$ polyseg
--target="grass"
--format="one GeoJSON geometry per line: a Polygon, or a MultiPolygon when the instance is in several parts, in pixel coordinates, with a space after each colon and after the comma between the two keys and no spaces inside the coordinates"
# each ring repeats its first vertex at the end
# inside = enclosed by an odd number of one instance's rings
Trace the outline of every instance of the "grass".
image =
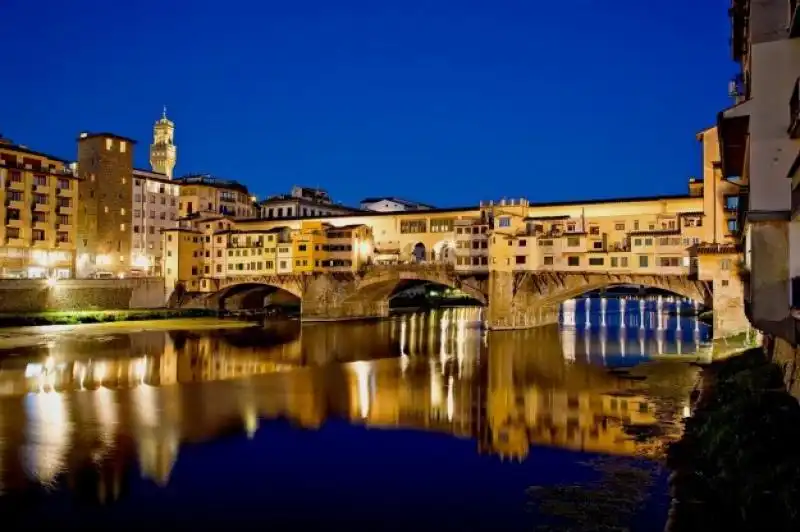
{"type": "Polygon", "coordinates": [[[97,310],[75,311],[50,311],[34,313],[0,314],[0,328],[7,327],[41,326],[52,325],[70,325],[152,320],[161,320],[181,318],[191,318],[216,316],[215,311],[204,309],[144,309],[140,310],[97,310]]]}

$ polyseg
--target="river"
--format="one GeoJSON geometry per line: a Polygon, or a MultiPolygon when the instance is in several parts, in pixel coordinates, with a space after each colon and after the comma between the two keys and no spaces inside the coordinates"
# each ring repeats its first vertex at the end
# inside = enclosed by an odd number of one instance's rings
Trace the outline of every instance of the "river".
{"type": "Polygon", "coordinates": [[[151,331],[47,337],[40,345],[0,352],[0,511],[9,525],[37,528],[46,524],[92,528],[228,525],[247,522],[277,529],[307,525],[322,528],[348,523],[351,529],[395,529],[528,530],[552,517],[527,491],[532,486],[553,487],[593,481],[602,476],[592,462],[603,456],[651,469],[652,484],[631,520],[635,530],[657,530],[664,525],[667,505],[665,473],[654,466],[663,445],[678,435],[697,372],[691,365],[671,362],[643,364],[654,354],[692,354],[711,332],[692,318],[669,317],[659,303],[631,301],[621,310],[618,300],[594,300],[587,306],[582,300],[563,308],[561,326],[488,334],[482,329],[483,308],[460,308],[399,315],[384,321],[300,325],[291,321],[238,330],[151,331]],[[634,368],[635,379],[619,368],[634,368]]]}

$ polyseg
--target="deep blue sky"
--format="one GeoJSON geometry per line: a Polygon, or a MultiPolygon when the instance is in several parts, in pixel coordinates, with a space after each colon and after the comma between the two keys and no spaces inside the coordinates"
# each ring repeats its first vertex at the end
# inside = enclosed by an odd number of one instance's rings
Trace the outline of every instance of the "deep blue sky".
{"type": "Polygon", "coordinates": [[[245,182],[259,196],[287,191],[293,184],[326,187],[337,200],[352,204],[367,195],[398,195],[443,206],[473,204],[482,199],[524,196],[537,201],[685,192],[687,176],[700,172],[700,152],[694,134],[713,122],[716,112],[728,104],[727,81],[734,71],[729,58],[727,0],[672,0],[668,2],[633,0],[288,0],[134,0],[1,0],[4,51],[0,90],[0,132],[18,143],[67,158],[75,158],[78,131],[111,131],[137,139],[136,165],[146,168],[152,126],[165,103],[175,124],[179,155],[176,173],[208,172],[245,182]]]}

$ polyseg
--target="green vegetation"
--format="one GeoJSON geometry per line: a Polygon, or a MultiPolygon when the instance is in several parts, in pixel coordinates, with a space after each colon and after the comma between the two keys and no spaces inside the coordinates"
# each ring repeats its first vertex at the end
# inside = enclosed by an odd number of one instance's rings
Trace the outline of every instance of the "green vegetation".
{"type": "Polygon", "coordinates": [[[216,312],[204,309],[157,309],[153,310],[98,310],[76,311],[52,311],[36,313],[10,314],[0,314],[0,327],[11,327],[57,325],[69,325],[131,321],[160,320],[183,318],[192,318],[216,316],[216,312]]]}
{"type": "Polygon", "coordinates": [[[704,386],[699,396],[693,417],[687,420],[683,439],[669,447],[667,464],[674,472],[671,478],[673,501],[668,530],[675,531],[719,530],[734,531],[764,530],[777,531],[800,530],[800,403],[786,392],[781,369],[769,360],[762,348],[753,348],[736,357],[712,364],[704,370],[704,386]]]}

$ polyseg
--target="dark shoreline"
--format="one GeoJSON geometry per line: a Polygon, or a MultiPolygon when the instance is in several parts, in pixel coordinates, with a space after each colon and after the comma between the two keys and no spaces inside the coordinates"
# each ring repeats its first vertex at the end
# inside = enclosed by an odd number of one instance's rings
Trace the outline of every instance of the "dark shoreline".
{"type": "Polygon", "coordinates": [[[686,421],[684,436],[669,448],[667,466],[671,469],[670,490],[673,499],[666,528],[668,532],[707,530],[743,531],[758,530],[784,531],[800,529],[800,514],[796,506],[800,496],[800,404],[784,387],[783,372],[760,346],[728,359],[704,366],[700,388],[693,394],[694,415],[686,421]]]}

